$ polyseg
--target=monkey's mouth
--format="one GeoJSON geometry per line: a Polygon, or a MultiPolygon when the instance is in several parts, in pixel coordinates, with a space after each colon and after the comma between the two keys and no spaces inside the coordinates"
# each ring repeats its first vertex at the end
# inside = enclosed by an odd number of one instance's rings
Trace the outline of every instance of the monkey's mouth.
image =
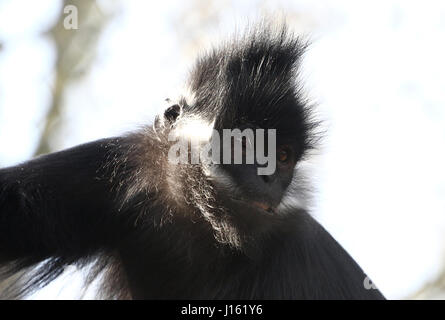
{"type": "Polygon", "coordinates": [[[251,207],[257,210],[259,209],[259,210],[268,214],[274,214],[276,213],[275,208],[270,205],[267,203],[258,201],[246,200],[242,199],[232,198],[232,200],[245,206],[251,207]]]}
{"type": "Polygon", "coordinates": [[[275,213],[275,209],[269,205],[267,203],[254,201],[254,202],[250,203],[255,207],[262,209],[262,210],[272,214],[275,213]]]}

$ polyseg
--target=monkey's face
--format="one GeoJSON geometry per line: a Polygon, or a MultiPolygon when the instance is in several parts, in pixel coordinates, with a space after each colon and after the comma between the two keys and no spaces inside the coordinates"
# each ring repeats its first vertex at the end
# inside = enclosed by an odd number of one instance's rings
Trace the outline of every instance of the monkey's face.
{"type": "MultiPolygon", "coordinates": [[[[229,150],[221,146],[222,159],[227,152],[231,153],[227,163],[222,162],[215,164],[210,164],[208,170],[208,176],[219,195],[217,198],[224,199],[225,205],[242,212],[251,211],[257,211],[263,214],[274,215],[281,214],[278,208],[292,181],[298,157],[296,144],[276,137],[272,137],[273,143],[269,144],[267,138],[261,142],[253,133],[250,137],[242,137],[237,140],[232,137],[229,150]],[[236,163],[236,154],[237,150],[241,155],[240,163],[236,163]],[[259,145],[264,141],[264,147],[259,145]],[[236,149],[237,141],[240,146],[236,149]],[[249,162],[249,153],[252,155],[249,162]],[[252,142],[251,137],[254,137],[252,142]]],[[[271,133],[265,130],[256,131],[264,134],[271,133]]],[[[247,132],[254,129],[247,128],[240,132],[247,132]]],[[[276,128],[272,133],[277,133],[276,128]]]]}
{"type": "Polygon", "coordinates": [[[202,209],[219,208],[235,217],[256,215],[277,216],[285,212],[279,208],[285,195],[289,196],[289,187],[293,179],[296,165],[303,153],[299,131],[291,128],[302,125],[296,117],[291,117],[295,106],[282,107],[281,112],[287,113],[280,120],[269,123],[265,121],[260,122],[254,117],[243,117],[244,121],[235,121],[231,124],[226,124],[226,128],[216,128],[218,115],[210,120],[188,112],[186,108],[175,105],[165,111],[162,122],[171,128],[168,133],[169,147],[168,158],[171,175],[170,190],[188,203],[202,209]]]}
{"type": "Polygon", "coordinates": [[[178,164],[170,166],[173,186],[176,193],[184,195],[183,199],[203,211],[207,210],[215,216],[218,207],[231,216],[279,216],[284,213],[283,202],[289,195],[300,159],[311,146],[311,130],[313,125],[308,117],[306,105],[295,77],[300,58],[305,48],[298,38],[287,37],[286,33],[268,34],[254,32],[250,37],[233,42],[215,50],[198,60],[187,86],[189,94],[183,96],[165,112],[162,121],[170,126],[173,139],[189,138],[184,149],[172,142],[176,149],[168,154],[176,156],[189,147],[188,151],[179,155],[178,164]],[[197,167],[203,175],[192,174],[197,167]],[[207,161],[200,161],[202,152],[207,161]]]}

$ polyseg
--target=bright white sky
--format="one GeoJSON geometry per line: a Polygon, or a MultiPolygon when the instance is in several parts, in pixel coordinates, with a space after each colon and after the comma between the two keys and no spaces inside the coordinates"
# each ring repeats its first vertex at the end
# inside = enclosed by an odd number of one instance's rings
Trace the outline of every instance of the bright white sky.
{"type": "MultiPolygon", "coordinates": [[[[297,12],[290,19],[310,35],[314,42],[305,59],[303,77],[310,95],[319,105],[319,113],[328,125],[328,133],[319,156],[313,162],[315,194],[313,213],[369,274],[388,298],[404,298],[436,274],[443,260],[445,212],[445,93],[445,3],[437,1],[311,1],[307,0],[270,2],[258,9],[256,0],[244,2],[235,1],[215,6],[223,13],[216,30],[202,30],[204,38],[216,43],[219,35],[228,35],[249,17],[253,20],[257,14],[282,8],[284,12],[297,12]]],[[[182,54],[188,39],[178,39],[178,30],[185,26],[177,23],[184,1],[126,1],[121,2],[121,13],[106,31],[100,42],[98,59],[86,81],[73,87],[67,98],[67,110],[60,148],[124,132],[151,120],[155,112],[163,108],[163,99],[181,85],[194,54],[182,54]]],[[[4,42],[4,49],[0,53],[0,166],[10,165],[31,157],[42,126],[43,111],[48,107],[54,56],[52,45],[38,34],[52,24],[62,3],[56,0],[5,0],[0,2],[0,41],[4,42]]],[[[80,274],[68,275],[36,294],[32,298],[78,298],[80,274]]],[[[199,26],[191,12],[184,23],[190,28],[199,26]]]]}

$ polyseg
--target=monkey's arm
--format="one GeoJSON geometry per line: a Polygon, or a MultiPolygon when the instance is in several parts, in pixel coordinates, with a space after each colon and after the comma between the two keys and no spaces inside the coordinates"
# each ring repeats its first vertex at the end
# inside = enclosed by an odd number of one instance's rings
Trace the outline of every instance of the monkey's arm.
{"type": "Polygon", "coordinates": [[[59,152],[46,155],[13,167],[0,169],[0,261],[7,261],[25,258],[37,262],[50,257],[57,257],[73,261],[107,247],[113,246],[119,235],[117,216],[115,206],[115,191],[111,182],[111,177],[104,166],[111,159],[117,155],[122,147],[122,138],[109,138],[86,144],[59,152]]]}

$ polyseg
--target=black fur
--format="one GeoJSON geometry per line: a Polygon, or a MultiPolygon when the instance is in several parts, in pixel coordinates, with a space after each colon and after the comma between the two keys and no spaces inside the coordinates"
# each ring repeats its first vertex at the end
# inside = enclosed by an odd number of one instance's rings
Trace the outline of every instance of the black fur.
{"type": "Polygon", "coordinates": [[[100,297],[146,299],[172,298],[213,299],[384,299],[379,290],[366,290],[364,286],[365,274],[349,255],[304,209],[288,203],[280,205],[272,214],[253,205],[259,201],[277,205],[298,182],[298,167],[282,168],[271,177],[261,178],[251,172],[255,165],[216,165],[208,169],[201,165],[181,164],[173,165],[166,160],[171,143],[166,137],[177,125],[193,116],[212,122],[217,130],[237,128],[276,128],[278,145],[290,145],[294,163],[300,161],[314,145],[316,123],[310,119],[310,108],[302,96],[296,78],[299,63],[306,45],[283,27],[276,29],[263,24],[243,37],[226,44],[199,59],[188,83],[192,97],[183,96],[150,126],[125,136],[101,140],[37,158],[17,166],[0,170],[0,260],[3,264],[3,278],[18,274],[3,293],[3,297],[19,297],[53,281],[70,263],[84,266],[93,263],[87,285],[99,275],[104,278],[100,297]]]}

